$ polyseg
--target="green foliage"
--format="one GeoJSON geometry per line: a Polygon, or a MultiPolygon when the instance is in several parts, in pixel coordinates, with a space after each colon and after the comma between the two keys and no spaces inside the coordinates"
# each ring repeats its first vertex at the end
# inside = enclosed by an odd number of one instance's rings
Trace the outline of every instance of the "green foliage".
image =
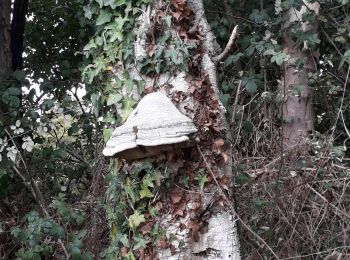
{"type": "Polygon", "coordinates": [[[204,186],[208,181],[208,179],[205,173],[204,169],[200,169],[197,173],[194,179],[197,181],[199,186],[202,191],[204,187],[204,186]]]}
{"type": "MultiPolygon", "coordinates": [[[[113,127],[123,122],[132,110],[144,88],[144,82],[133,78],[127,73],[119,73],[118,68],[122,66],[127,71],[136,64],[140,66],[142,73],[157,78],[162,72],[189,71],[189,62],[195,49],[200,47],[201,41],[196,45],[181,38],[173,37],[167,29],[175,24],[170,12],[165,12],[156,27],[152,47],[148,49],[148,56],[135,61],[133,53],[135,36],[132,31],[142,34],[142,30],[136,27],[136,20],[147,0],[100,0],[56,1],[31,0],[29,6],[25,37],[24,70],[6,74],[0,81],[0,195],[16,201],[17,194],[25,195],[30,194],[13,170],[15,165],[26,179],[31,175],[47,198],[55,197],[49,209],[54,212],[52,217],[43,218],[34,212],[27,214],[22,225],[13,229],[11,233],[22,245],[16,256],[23,259],[50,258],[57,247],[57,239],[62,239],[73,259],[90,259],[91,255],[84,253],[83,241],[86,236],[84,230],[85,214],[70,205],[75,201],[83,200],[96,170],[103,143],[110,137],[113,127]],[[83,88],[86,93],[78,94],[83,88]]],[[[318,17],[311,11],[306,12],[300,21],[295,22],[286,29],[284,13],[291,7],[300,9],[303,4],[301,0],[234,1],[228,0],[233,15],[224,12],[223,2],[206,1],[207,17],[221,47],[225,46],[234,25],[238,24],[240,33],[233,52],[225,61],[219,71],[222,101],[231,117],[236,91],[240,88],[232,132],[235,152],[245,156],[261,157],[276,150],[276,134],[280,121],[279,109],[284,101],[282,94],[277,92],[286,60],[294,64],[297,70],[305,69],[302,60],[292,61],[282,46],[286,35],[291,36],[301,49],[305,44],[312,50],[319,49],[320,57],[316,72],[309,74],[309,86],[313,88],[315,95],[316,132],[310,148],[316,159],[320,160],[327,149],[332,161],[339,162],[349,155],[349,142],[346,130],[350,128],[350,92],[345,86],[350,58],[348,0],[320,0],[321,12],[318,17]],[[301,22],[319,23],[319,34],[309,30],[303,31],[301,22]],[[341,103],[343,110],[336,122],[341,103]]],[[[171,174],[164,168],[146,163],[121,174],[117,166],[111,166],[109,175],[108,202],[105,206],[110,227],[111,246],[100,256],[113,258],[121,257],[120,247],[128,248],[124,259],[137,259],[139,250],[164,238],[164,233],[155,222],[150,233],[142,234],[141,228],[152,221],[158,213],[153,201],[161,190],[172,185],[171,174]]],[[[250,185],[253,179],[248,173],[249,163],[236,166],[237,174],[234,179],[239,187],[250,185]]],[[[195,173],[194,181],[202,190],[208,181],[207,174],[199,171],[195,173]]],[[[190,189],[189,176],[179,170],[179,182],[185,189],[190,189]]],[[[261,211],[269,206],[265,199],[258,199],[251,204],[261,211]]],[[[303,171],[307,161],[296,160],[293,166],[299,171],[303,171]]],[[[298,97],[306,86],[294,85],[291,93],[298,97]]],[[[319,169],[316,177],[321,179],[328,171],[319,169]]],[[[326,182],[323,188],[332,192],[333,185],[326,182]]],[[[30,201],[27,208],[34,208],[30,201]]]]}
{"type": "Polygon", "coordinates": [[[53,251],[53,247],[49,239],[46,239],[49,237],[55,240],[63,238],[65,234],[65,230],[61,226],[56,223],[50,218],[43,218],[39,217],[38,213],[33,211],[29,213],[25,216],[25,220],[27,223],[27,227],[25,228],[16,227],[11,230],[11,235],[16,239],[20,241],[24,245],[15,255],[20,259],[41,259],[41,257],[49,257],[53,251]]]}
{"type": "Polygon", "coordinates": [[[60,216],[62,220],[64,223],[73,222],[77,224],[79,226],[83,224],[85,219],[84,214],[80,212],[74,211],[68,207],[67,207],[65,194],[61,193],[60,193],[58,197],[52,201],[51,207],[57,210],[57,212],[60,216]]]}
{"type": "Polygon", "coordinates": [[[175,39],[175,41],[169,32],[165,31],[163,35],[162,35],[156,39],[157,41],[154,47],[156,52],[150,57],[152,58],[146,57],[141,61],[141,68],[143,73],[147,75],[152,73],[161,74],[165,72],[169,72],[183,71],[188,72],[188,63],[191,56],[191,50],[197,47],[192,43],[184,43],[183,41],[175,39]]]}
{"type": "Polygon", "coordinates": [[[165,183],[167,176],[164,168],[155,168],[150,161],[145,161],[136,163],[129,167],[127,171],[120,171],[119,160],[110,163],[109,185],[107,193],[109,201],[106,205],[107,218],[111,227],[111,246],[101,255],[109,259],[120,256],[120,248],[124,247],[128,249],[128,253],[125,258],[139,256],[139,250],[146,247],[147,243],[155,246],[158,240],[164,238],[163,231],[159,228],[158,224],[153,225],[153,229],[148,231],[142,230],[142,228],[150,224],[157,215],[157,210],[154,203],[154,196],[162,191],[162,187],[161,182],[165,183]]]}
{"type": "Polygon", "coordinates": [[[70,224],[82,225],[85,219],[84,215],[71,209],[65,201],[65,196],[61,193],[58,198],[54,199],[51,205],[52,208],[56,209],[60,217],[61,221],[60,223],[56,222],[52,217],[40,217],[38,213],[34,211],[27,214],[24,219],[25,227],[17,226],[11,229],[11,235],[22,244],[16,255],[19,259],[41,259],[41,257],[50,257],[54,250],[54,244],[60,239],[64,239],[67,235],[69,241],[68,246],[68,250],[73,259],[93,259],[92,254],[90,253],[82,253],[81,250],[86,231],[82,230],[75,234],[74,231],[68,233],[63,227],[70,224]]]}

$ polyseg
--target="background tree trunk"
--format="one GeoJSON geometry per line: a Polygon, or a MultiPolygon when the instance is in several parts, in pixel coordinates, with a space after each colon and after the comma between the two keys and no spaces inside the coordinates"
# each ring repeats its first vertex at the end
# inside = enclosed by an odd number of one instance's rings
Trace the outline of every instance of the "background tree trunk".
{"type": "Polygon", "coordinates": [[[13,16],[11,26],[11,41],[12,63],[12,67],[13,71],[18,70],[22,70],[23,66],[23,58],[22,56],[24,48],[24,32],[26,19],[26,15],[28,8],[28,0],[15,0],[14,5],[13,16]]]}
{"type": "Polygon", "coordinates": [[[11,68],[11,55],[10,44],[11,40],[10,33],[11,23],[10,19],[11,11],[11,1],[9,0],[3,0],[1,1],[0,2],[0,79],[3,75],[3,74],[11,68]]]}
{"type": "MultiPolygon", "coordinates": [[[[317,15],[319,11],[319,3],[314,3],[312,4],[305,1],[299,12],[295,7],[290,8],[287,14],[288,18],[285,26],[287,30],[283,47],[284,47],[284,52],[289,55],[289,59],[285,64],[285,71],[281,86],[281,92],[284,97],[283,112],[283,131],[284,143],[288,146],[292,146],[305,143],[308,137],[314,131],[314,94],[308,83],[308,73],[314,70],[316,65],[313,59],[314,52],[313,54],[304,41],[304,48],[299,47],[289,34],[288,28],[293,22],[302,21],[302,16],[308,9],[314,11],[317,15]],[[299,65],[303,63],[303,67],[299,65]]],[[[303,22],[302,25],[303,31],[311,30],[316,32],[317,28],[316,24],[311,24],[307,22],[303,22]]]]}
{"type": "MultiPolygon", "coordinates": [[[[11,41],[10,31],[11,25],[11,0],[2,0],[0,3],[0,88],[4,75],[11,70],[11,51],[10,47],[11,41]]],[[[1,101],[0,103],[0,121],[3,121],[4,114],[7,109],[1,101]]]]}

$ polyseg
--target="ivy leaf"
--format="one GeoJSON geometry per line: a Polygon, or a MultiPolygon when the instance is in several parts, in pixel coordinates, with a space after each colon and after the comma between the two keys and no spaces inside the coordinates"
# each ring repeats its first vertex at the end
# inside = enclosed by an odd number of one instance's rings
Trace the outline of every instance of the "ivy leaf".
{"type": "Polygon", "coordinates": [[[99,5],[100,8],[102,8],[104,4],[104,0],[95,0],[99,5]]]}
{"type": "Polygon", "coordinates": [[[139,193],[141,197],[141,199],[146,197],[147,198],[152,198],[154,196],[147,186],[142,185],[140,193],[139,193]]]}
{"type": "Polygon", "coordinates": [[[97,46],[95,43],[94,38],[92,38],[89,42],[89,43],[84,46],[84,51],[87,51],[93,48],[96,48],[97,46]]]}
{"type": "Polygon", "coordinates": [[[131,94],[133,89],[134,85],[132,80],[128,79],[129,80],[125,80],[124,83],[125,88],[127,92],[127,94],[131,94]]]}
{"type": "Polygon", "coordinates": [[[135,244],[133,248],[135,250],[142,249],[140,248],[145,248],[147,243],[147,241],[141,237],[135,237],[135,244]]]}
{"type": "Polygon", "coordinates": [[[117,236],[120,238],[118,239],[125,247],[129,247],[129,240],[127,235],[125,234],[117,236]]]}
{"type": "Polygon", "coordinates": [[[129,226],[133,229],[137,228],[140,224],[146,221],[144,215],[139,213],[138,211],[135,211],[133,215],[132,215],[128,218],[129,226]]]}
{"type": "Polygon", "coordinates": [[[104,142],[106,143],[108,141],[112,134],[113,130],[111,129],[106,128],[104,129],[103,130],[103,134],[104,142]]]}
{"type": "Polygon", "coordinates": [[[171,49],[173,50],[166,51],[165,57],[168,58],[170,58],[173,63],[175,64],[179,64],[178,57],[178,52],[179,51],[175,50],[171,49]]]}
{"type": "Polygon", "coordinates": [[[84,6],[83,9],[85,18],[89,19],[89,21],[92,17],[93,12],[92,11],[90,7],[91,6],[84,6]]]}
{"type": "Polygon", "coordinates": [[[125,122],[126,120],[133,110],[134,104],[135,106],[135,101],[130,97],[122,100],[122,113],[121,111],[122,122],[125,122]]]}
{"type": "Polygon", "coordinates": [[[263,54],[264,55],[266,56],[271,55],[275,55],[276,54],[275,50],[271,48],[272,49],[266,49],[263,54]]]}
{"type": "Polygon", "coordinates": [[[126,4],[126,0],[104,0],[104,4],[105,6],[109,6],[113,9],[115,9],[115,8],[123,5],[126,4]]]}
{"type": "Polygon", "coordinates": [[[195,178],[195,180],[197,180],[199,184],[201,190],[203,189],[206,182],[208,182],[208,177],[207,179],[206,175],[202,174],[197,174],[195,178]]]}
{"type": "Polygon", "coordinates": [[[111,106],[110,105],[118,103],[122,98],[122,95],[118,94],[110,94],[107,100],[107,106],[111,106]]]}
{"type": "Polygon", "coordinates": [[[96,25],[101,25],[111,21],[112,14],[109,12],[105,10],[101,10],[99,15],[96,21],[96,25]]]}
{"type": "Polygon", "coordinates": [[[150,175],[151,174],[147,174],[144,178],[143,181],[143,185],[147,187],[154,187],[154,184],[153,183],[155,179],[155,177],[150,175]]]}
{"type": "Polygon", "coordinates": [[[346,43],[346,39],[342,36],[339,36],[335,38],[335,41],[340,43],[345,44],[346,43]]]}
{"type": "Polygon", "coordinates": [[[135,201],[139,200],[137,196],[137,194],[135,194],[133,187],[134,187],[134,183],[132,183],[132,181],[128,178],[127,177],[127,181],[125,186],[124,187],[125,190],[130,197],[132,201],[133,202],[137,202],[135,201]]]}
{"type": "Polygon", "coordinates": [[[136,260],[136,259],[133,253],[132,252],[128,252],[128,254],[124,256],[124,259],[127,260],[136,260]]]}

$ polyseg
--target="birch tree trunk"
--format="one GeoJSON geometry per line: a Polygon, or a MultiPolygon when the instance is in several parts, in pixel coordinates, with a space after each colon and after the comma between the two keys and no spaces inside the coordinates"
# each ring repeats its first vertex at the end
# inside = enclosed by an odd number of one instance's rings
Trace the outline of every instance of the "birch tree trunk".
{"type": "MultiPolygon", "coordinates": [[[[314,95],[313,90],[309,87],[308,80],[308,73],[314,71],[315,67],[315,61],[313,60],[313,56],[318,56],[309,49],[305,41],[302,48],[300,48],[287,31],[284,38],[284,52],[289,55],[289,59],[285,64],[285,71],[281,86],[281,91],[284,96],[283,113],[283,131],[284,143],[289,146],[301,145],[307,141],[307,139],[314,129],[314,106],[313,108],[314,95]],[[303,64],[302,68],[299,64],[303,64]]],[[[317,2],[313,3],[303,0],[304,4],[299,11],[293,7],[288,10],[287,16],[288,18],[284,28],[290,27],[292,23],[299,21],[301,23],[303,15],[306,11],[311,10],[318,14],[320,5],[317,2]]],[[[316,33],[317,31],[317,27],[316,23],[302,22],[301,24],[303,32],[316,33]]]]}
{"type": "MultiPolygon", "coordinates": [[[[158,249],[157,256],[161,259],[240,259],[239,244],[236,225],[236,218],[233,211],[233,200],[229,199],[233,187],[231,135],[225,116],[225,109],[219,100],[219,90],[217,78],[216,63],[224,59],[236,36],[236,27],[233,32],[227,47],[223,53],[219,54],[215,38],[211,31],[205,16],[202,0],[175,0],[170,2],[183,13],[187,13],[191,16],[183,18],[189,20],[189,25],[186,29],[172,26],[168,28],[174,40],[180,35],[197,33],[199,39],[197,48],[200,52],[198,71],[179,71],[173,74],[165,73],[156,78],[141,74],[137,68],[129,72],[132,78],[146,80],[146,87],[152,85],[153,90],[157,89],[165,93],[176,102],[178,109],[192,119],[200,132],[196,138],[197,144],[192,148],[191,156],[184,156],[176,161],[167,161],[168,168],[178,168],[178,164],[185,165],[187,169],[204,168],[209,182],[203,190],[197,189],[184,190],[179,188],[181,184],[175,182],[175,188],[171,188],[161,199],[164,206],[167,202],[168,212],[163,211],[158,219],[168,238],[172,238],[171,247],[158,249]]],[[[156,21],[157,7],[164,5],[163,1],[154,1],[139,19],[139,25],[135,32],[137,36],[135,43],[135,60],[140,60],[142,56],[147,56],[149,51],[146,47],[152,44],[146,34],[150,35],[153,27],[152,21],[156,21]]]]}

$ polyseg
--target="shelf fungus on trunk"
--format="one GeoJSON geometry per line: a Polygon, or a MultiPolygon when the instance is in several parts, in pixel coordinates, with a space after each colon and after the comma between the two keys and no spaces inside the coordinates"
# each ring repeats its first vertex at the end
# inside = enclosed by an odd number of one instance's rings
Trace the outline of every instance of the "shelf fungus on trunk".
{"type": "Polygon", "coordinates": [[[130,115],[124,124],[114,130],[110,139],[109,139],[103,152],[104,156],[113,156],[129,160],[138,159],[149,157],[164,153],[170,150],[189,145],[189,135],[198,131],[191,120],[180,112],[178,110],[167,96],[159,92],[155,92],[147,95],[141,99],[137,106],[130,115]]]}

